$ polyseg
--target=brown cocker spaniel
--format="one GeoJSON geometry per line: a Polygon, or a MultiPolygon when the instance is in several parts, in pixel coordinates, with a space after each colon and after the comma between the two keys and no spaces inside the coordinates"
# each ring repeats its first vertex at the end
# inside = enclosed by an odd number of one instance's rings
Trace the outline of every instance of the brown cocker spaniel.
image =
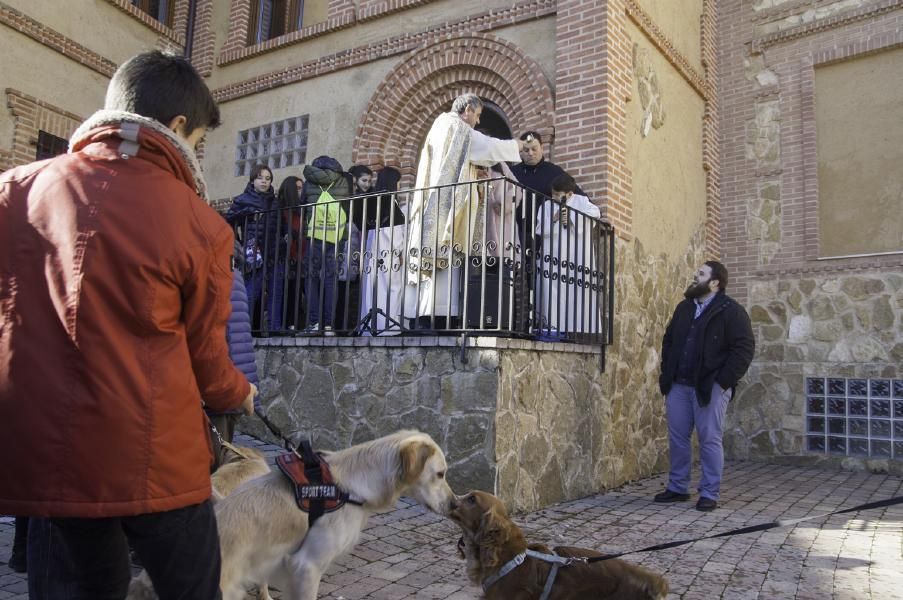
{"type": "MultiPolygon", "coordinates": [[[[472,582],[483,585],[486,598],[490,600],[539,600],[553,565],[543,560],[527,556],[521,564],[486,588],[487,579],[493,577],[511,560],[528,549],[547,554],[553,554],[548,547],[540,544],[528,544],[521,530],[510,519],[501,501],[486,492],[474,491],[460,498],[457,506],[448,516],[462,527],[463,535],[458,547],[467,562],[468,576],[472,582]]],[[[630,600],[665,599],[669,586],[664,578],[646,569],[618,559],[612,559],[588,564],[579,561],[559,568],[547,600],[608,599],[630,600]]],[[[603,556],[598,552],[586,549],[558,546],[554,550],[560,557],[582,557],[603,556]]]]}

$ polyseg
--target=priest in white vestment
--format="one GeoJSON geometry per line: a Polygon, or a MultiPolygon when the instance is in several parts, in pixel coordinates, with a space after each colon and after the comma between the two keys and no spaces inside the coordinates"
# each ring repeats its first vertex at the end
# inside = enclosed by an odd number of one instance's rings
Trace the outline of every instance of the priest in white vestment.
{"type": "Polygon", "coordinates": [[[464,94],[455,99],[451,111],[438,116],[431,127],[421,153],[414,192],[407,213],[409,240],[408,265],[408,288],[405,293],[405,316],[411,318],[435,316],[439,318],[460,316],[460,291],[463,260],[469,251],[474,224],[478,213],[477,185],[452,185],[477,179],[476,166],[490,166],[501,161],[518,162],[523,141],[492,138],[474,130],[479,121],[483,106],[479,97],[474,94],[464,94]]]}

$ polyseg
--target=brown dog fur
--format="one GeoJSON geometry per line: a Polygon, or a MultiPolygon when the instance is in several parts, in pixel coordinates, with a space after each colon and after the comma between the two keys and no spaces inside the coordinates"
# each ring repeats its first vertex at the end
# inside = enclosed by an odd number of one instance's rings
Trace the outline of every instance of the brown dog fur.
{"type": "MultiPolygon", "coordinates": [[[[501,501],[486,492],[474,491],[460,498],[457,507],[450,512],[450,518],[461,526],[463,533],[463,553],[467,563],[468,576],[473,583],[480,584],[488,577],[495,574],[510,560],[528,548],[541,553],[551,554],[549,547],[539,544],[528,544],[520,528],[511,521],[501,501]]],[[[579,562],[559,568],[549,600],[607,599],[632,600],[651,600],[664,599],[668,591],[668,585],[664,578],[646,569],[621,560],[613,559],[589,564],[579,562]]],[[[550,563],[527,556],[523,564],[492,585],[486,592],[487,600],[531,600],[540,598],[544,585],[552,567],[550,563]]],[[[586,549],[559,546],[553,550],[562,557],[583,557],[602,556],[599,552],[586,549]]]]}

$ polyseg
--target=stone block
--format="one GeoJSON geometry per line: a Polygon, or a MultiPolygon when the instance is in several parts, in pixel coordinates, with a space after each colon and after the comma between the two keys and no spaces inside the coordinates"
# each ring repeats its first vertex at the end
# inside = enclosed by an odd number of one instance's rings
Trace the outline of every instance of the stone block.
{"type": "Polygon", "coordinates": [[[493,446],[489,435],[495,432],[491,426],[489,414],[467,414],[453,417],[449,420],[446,453],[455,459],[458,457],[472,454],[493,446]]]}
{"type": "Polygon", "coordinates": [[[843,281],[841,288],[845,294],[854,300],[863,300],[883,292],[885,288],[884,282],[878,279],[859,277],[849,277],[843,281]]]}

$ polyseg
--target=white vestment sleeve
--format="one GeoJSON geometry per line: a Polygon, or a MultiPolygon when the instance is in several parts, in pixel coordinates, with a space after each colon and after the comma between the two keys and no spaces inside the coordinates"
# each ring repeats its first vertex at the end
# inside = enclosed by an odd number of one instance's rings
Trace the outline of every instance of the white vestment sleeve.
{"type": "Polygon", "coordinates": [[[581,212],[589,217],[600,218],[601,214],[600,208],[594,204],[585,196],[575,194],[568,200],[567,205],[572,208],[581,212]]]}
{"type": "Polygon", "coordinates": [[[471,144],[469,160],[473,164],[481,166],[490,166],[499,162],[520,162],[519,146],[516,140],[503,140],[487,136],[475,130],[471,130],[471,144]]]}

